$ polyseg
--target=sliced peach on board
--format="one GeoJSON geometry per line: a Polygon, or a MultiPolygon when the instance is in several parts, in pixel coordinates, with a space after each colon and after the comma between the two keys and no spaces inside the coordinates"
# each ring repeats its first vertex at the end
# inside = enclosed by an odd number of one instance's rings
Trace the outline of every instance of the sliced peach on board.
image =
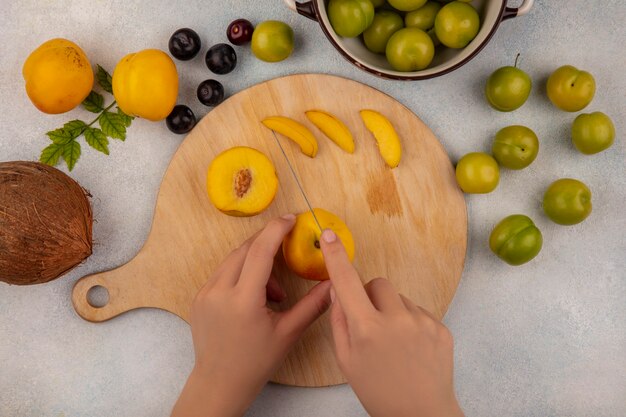
{"type": "Polygon", "coordinates": [[[365,124],[367,129],[373,134],[377,142],[380,154],[387,165],[392,168],[397,167],[400,161],[402,153],[402,146],[398,135],[390,121],[384,116],[378,112],[373,110],[361,110],[360,115],[365,124]]]}
{"type": "Polygon", "coordinates": [[[273,116],[267,118],[262,121],[263,124],[270,129],[287,137],[292,140],[300,146],[302,152],[306,155],[312,158],[317,154],[318,148],[318,143],[314,136],[308,128],[295,120],[281,116],[273,116]]]}
{"type": "Polygon", "coordinates": [[[252,216],[261,212],[269,206],[273,200],[278,188],[278,180],[274,165],[261,151],[248,147],[233,147],[222,152],[214,158],[209,167],[207,177],[207,189],[209,198],[216,208],[226,214],[239,217],[252,216]]]}
{"type": "Polygon", "coordinates": [[[342,149],[349,153],[353,153],[355,149],[355,145],[352,133],[342,121],[335,116],[327,112],[320,110],[310,110],[305,112],[308,119],[330,139],[342,149]]]}
{"type": "Polygon", "coordinates": [[[352,234],[346,224],[337,216],[330,212],[319,208],[314,208],[315,215],[320,223],[319,227],[311,212],[307,211],[297,215],[295,224],[292,230],[283,240],[282,248],[284,258],[289,269],[301,277],[310,280],[325,280],[329,278],[320,245],[321,232],[320,228],[333,230],[341,241],[345,248],[350,260],[354,259],[355,246],[352,234]]]}

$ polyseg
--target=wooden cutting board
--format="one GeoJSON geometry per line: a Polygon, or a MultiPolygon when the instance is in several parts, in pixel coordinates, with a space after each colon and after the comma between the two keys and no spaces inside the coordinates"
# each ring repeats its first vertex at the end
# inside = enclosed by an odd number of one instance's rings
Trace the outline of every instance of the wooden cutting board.
{"type": "MultiPolygon", "coordinates": [[[[152,228],[145,245],[131,261],[113,270],[84,277],[75,284],[72,296],[74,306],[80,317],[93,322],[102,322],[135,308],[152,307],[167,310],[189,322],[189,308],[195,294],[226,255],[271,219],[285,213],[306,211],[306,205],[271,132],[259,122],[267,116],[280,115],[291,117],[308,126],[319,140],[319,152],[314,159],[304,156],[295,144],[283,137],[279,137],[313,205],[340,215],[352,231],[356,244],[355,265],[365,282],[378,276],[387,277],[397,289],[439,318],[443,317],[459,282],[466,252],[467,218],[463,194],[456,185],[453,167],[444,149],[432,132],[416,115],[391,97],[361,83],[329,75],[303,74],[284,77],[261,83],[231,97],[202,119],[177,150],[164,177],[158,196],[152,228]],[[266,211],[254,217],[238,218],[222,214],[210,202],[206,193],[206,172],[214,156],[228,148],[241,145],[251,146],[265,153],[275,164],[280,184],[275,200],[266,211]],[[358,114],[361,109],[376,109],[390,119],[402,139],[403,153],[400,165],[392,171],[383,163],[373,137],[366,129],[358,114]],[[322,109],[337,115],[349,128],[355,137],[356,147],[354,154],[345,153],[306,119],[304,112],[311,109],[322,109]],[[98,284],[108,290],[109,302],[100,308],[92,307],[87,300],[87,291],[98,284]]],[[[295,347],[273,380],[284,384],[302,386],[326,386],[346,382],[336,365],[332,350],[332,339],[327,317],[321,317],[295,347]]],[[[290,273],[279,254],[275,266],[275,272],[289,296],[282,308],[288,308],[314,284],[290,273]]]]}

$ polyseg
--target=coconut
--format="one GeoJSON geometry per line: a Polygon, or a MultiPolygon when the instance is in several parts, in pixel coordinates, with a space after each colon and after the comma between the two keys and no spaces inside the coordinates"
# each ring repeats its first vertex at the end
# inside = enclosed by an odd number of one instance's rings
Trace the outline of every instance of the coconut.
{"type": "Polygon", "coordinates": [[[92,229],[93,217],[89,200],[90,194],[71,178],[57,169],[37,162],[0,162],[0,280],[10,284],[27,285],[48,282],[66,273],[92,254],[92,229]]]}

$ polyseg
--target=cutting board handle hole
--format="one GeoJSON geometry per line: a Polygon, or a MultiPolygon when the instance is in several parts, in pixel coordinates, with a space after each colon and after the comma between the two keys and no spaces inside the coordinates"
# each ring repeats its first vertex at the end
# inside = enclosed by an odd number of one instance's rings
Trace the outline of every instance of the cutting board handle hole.
{"type": "Polygon", "coordinates": [[[104,287],[100,285],[95,285],[88,290],[87,295],[87,301],[89,305],[95,308],[101,308],[107,305],[109,301],[109,294],[108,290],[104,287]]]}

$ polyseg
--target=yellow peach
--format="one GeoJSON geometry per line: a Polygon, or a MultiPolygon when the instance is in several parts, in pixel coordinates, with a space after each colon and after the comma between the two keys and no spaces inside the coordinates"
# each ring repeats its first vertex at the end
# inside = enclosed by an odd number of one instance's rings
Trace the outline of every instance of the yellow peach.
{"type": "Polygon", "coordinates": [[[269,206],[273,200],[278,188],[278,180],[274,165],[261,151],[248,147],[233,147],[222,152],[211,162],[207,176],[207,189],[209,198],[216,208],[226,214],[239,217],[252,216],[261,212],[269,206]]]}
{"type": "Polygon", "coordinates": [[[345,248],[350,260],[354,260],[355,245],[352,234],[346,224],[335,214],[319,208],[314,208],[314,212],[320,224],[319,226],[310,211],[303,212],[296,217],[296,222],[293,228],[283,241],[282,248],[284,258],[289,269],[301,277],[310,280],[325,280],[329,278],[320,245],[321,229],[332,229],[341,241],[345,248]]]}
{"type": "Polygon", "coordinates": [[[94,74],[90,63],[82,49],[77,44],[65,39],[57,38],[45,42],[32,52],[24,63],[22,71],[26,84],[26,91],[31,101],[40,111],[50,114],[57,114],[66,112],[76,107],[88,96],[92,89],[94,81],[94,74]]]}
{"type": "Polygon", "coordinates": [[[112,76],[112,85],[113,93],[119,107],[124,113],[153,121],[165,119],[172,111],[177,101],[179,81],[176,66],[171,58],[163,51],[156,49],[147,49],[138,52],[129,54],[122,58],[116,66],[112,76]]]}

